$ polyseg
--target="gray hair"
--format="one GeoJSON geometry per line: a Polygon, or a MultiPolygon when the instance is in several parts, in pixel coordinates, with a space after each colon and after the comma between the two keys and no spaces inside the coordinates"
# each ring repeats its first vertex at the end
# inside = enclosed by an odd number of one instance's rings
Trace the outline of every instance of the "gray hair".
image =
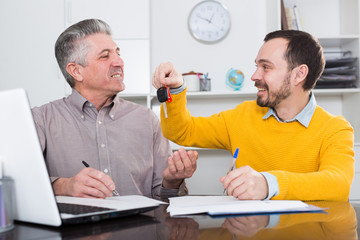
{"type": "Polygon", "coordinates": [[[86,19],[75,24],[67,28],[58,38],[55,44],[55,55],[59,66],[65,78],[68,83],[73,89],[75,82],[73,78],[66,70],[68,63],[73,62],[80,65],[85,66],[87,65],[86,56],[88,52],[88,43],[83,39],[87,36],[92,35],[99,33],[103,33],[111,36],[111,30],[108,24],[101,20],[97,19],[86,19]]]}

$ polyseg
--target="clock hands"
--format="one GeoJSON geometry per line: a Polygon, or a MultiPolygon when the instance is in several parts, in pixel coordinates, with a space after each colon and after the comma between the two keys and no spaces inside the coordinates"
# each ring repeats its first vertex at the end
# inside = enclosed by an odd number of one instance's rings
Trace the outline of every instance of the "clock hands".
{"type": "Polygon", "coordinates": [[[212,22],[213,16],[214,18],[214,12],[211,17],[209,18],[211,19],[208,19],[204,17],[203,17],[199,14],[196,15],[196,17],[200,18],[200,19],[205,21],[209,23],[210,24],[211,24],[219,29],[220,29],[220,27],[216,25],[212,22]]]}
{"type": "Polygon", "coordinates": [[[214,12],[210,18],[209,23],[213,25],[219,29],[222,29],[220,27],[212,22],[213,16],[214,18],[214,12]]]}
{"type": "Polygon", "coordinates": [[[212,22],[212,20],[214,16],[214,15],[213,13],[211,17],[210,18],[210,19],[205,18],[203,17],[199,14],[197,14],[196,17],[198,17],[200,19],[205,21],[214,26],[218,29],[220,29],[222,28],[212,22]]]}
{"type": "Polygon", "coordinates": [[[201,19],[208,22],[209,23],[211,23],[211,20],[208,19],[201,16],[202,15],[197,14],[196,16],[201,19]]]}
{"type": "Polygon", "coordinates": [[[209,23],[212,23],[212,19],[214,16],[214,12],[210,18],[209,23]]]}

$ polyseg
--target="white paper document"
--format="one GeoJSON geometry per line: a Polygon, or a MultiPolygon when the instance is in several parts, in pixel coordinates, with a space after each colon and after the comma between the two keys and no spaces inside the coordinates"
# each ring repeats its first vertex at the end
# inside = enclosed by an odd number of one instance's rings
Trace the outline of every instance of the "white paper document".
{"type": "Polygon", "coordinates": [[[186,196],[182,197],[169,198],[170,204],[167,210],[171,216],[182,215],[186,215],[204,213],[211,215],[223,215],[246,214],[272,213],[291,212],[302,212],[321,211],[321,209],[311,205],[309,205],[301,201],[291,200],[239,200],[231,196],[186,196]]]}

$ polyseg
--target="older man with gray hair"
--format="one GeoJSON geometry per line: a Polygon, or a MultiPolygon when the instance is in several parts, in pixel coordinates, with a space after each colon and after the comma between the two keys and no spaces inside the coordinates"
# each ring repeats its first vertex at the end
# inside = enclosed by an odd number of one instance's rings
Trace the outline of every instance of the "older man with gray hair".
{"type": "Polygon", "coordinates": [[[112,39],[110,27],[103,21],[96,19],[88,19],[75,24],[66,29],[59,37],[55,45],[55,53],[60,68],[67,81],[72,88],[72,92],[69,96],[32,109],[33,114],[42,148],[50,175],[55,194],[82,197],[104,198],[112,195],[115,189],[121,195],[137,194],[155,198],[183,195],[187,193],[184,179],[192,176],[196,168],[197,152],[181,149],[172,154],[168,140],[163,137],[158,119],[151,110],[137,104],[123,100],[117,94],[125,89],[124,78],[124,63],[120,55],[120,49],[112,39]],[[91,167],[84,168],[83,160],[91,167]]]}

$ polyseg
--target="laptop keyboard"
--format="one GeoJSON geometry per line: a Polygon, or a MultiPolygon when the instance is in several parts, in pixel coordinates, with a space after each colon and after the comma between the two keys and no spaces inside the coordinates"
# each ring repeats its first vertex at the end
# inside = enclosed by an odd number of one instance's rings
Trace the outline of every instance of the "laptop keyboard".
{"type": "Polygon", "coordinates": [[[61,203],[57,203],[60,213],[63,213],[76,215],[90,213],[98,212],[103,211],[113,210],[115,209],[99,207],[82,205],[76,204],[61,203]]]}

